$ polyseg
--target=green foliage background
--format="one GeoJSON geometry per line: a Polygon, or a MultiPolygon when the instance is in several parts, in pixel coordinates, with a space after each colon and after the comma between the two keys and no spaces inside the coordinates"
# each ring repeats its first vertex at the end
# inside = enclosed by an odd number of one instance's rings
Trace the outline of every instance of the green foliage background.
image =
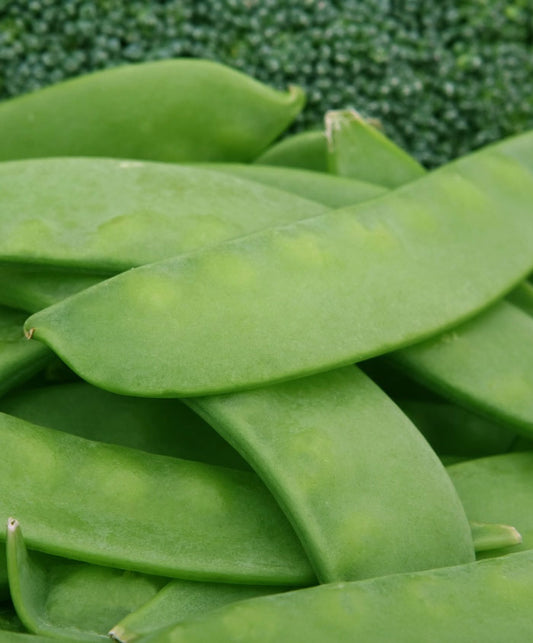
{"type": "Polygon", "coordinates": [[[294,129],[319,127],[326,109],[353,107],[366,116],[380,119],[387,134],[427,166],[434,167],[489,142],[533,126],[533,0],[133,0],[0,0],[0,98],[9,98],[82,73],[126,63],[180,56],[202,57],[219,60],[278,88],[297,83],[308,92],[308,104],[294,129]]]}

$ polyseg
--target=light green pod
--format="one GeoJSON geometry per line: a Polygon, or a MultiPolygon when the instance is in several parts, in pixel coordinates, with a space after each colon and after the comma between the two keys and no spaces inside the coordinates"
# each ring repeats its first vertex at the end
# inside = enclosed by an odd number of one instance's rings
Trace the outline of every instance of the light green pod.
{"type": "Polygon", "coordinates": [[[253,586],[218,583],[205,583],[189,581],[174,580],[169,583],[151,600],[134,612],[127,616],[110,630],[109,635],[122,643],[129,643],[151,633],[168,627],[176,623],[200,615],[224,605],[245,599],[287,591],[287,588],[263,586],[253,586]]]}
{"type": "Polygon", "coordinates": [[[330,172],[337,175],[365,180],[389,188],[395,188],[403,185],[424,175],[426,171],[416,160],[400,148],[354,110],[327,111],[325,118],[328,166],[330,172]]]}
{"type": "Polygon", "coordinates": [[[253,164],[233,164],[217,163],[206,166],[212,170],[254,181],[277,188],[334,208],[338,208],[366,201],[386,193],[386,189],[381,186],[368,182],[302,169],[284,168],[253,164]]]}
{"type": "Polygon", "coordinates": [[[203,643],[207,641],[269,643],[300,641],[311,643],[364,641],[374,643],[470,643],[474,641],[492,643],[528,641],[531,635],[531,603],[533,599],[533,552],[529,551],[464,565],[420,572],[391,575],[357,582],[331,584],[235,603],[142,639],[141,641],[163,643],[203,643]]]}
{"type": "Polygon", "coordinates": [[[418,428],[439,456],[450,455],[470,458],[487,456],[505,452],[510,450],[518,437],[508,427],[474,413],[462,407],[444,400],[435,401],[404,398],[394,399],[402,410],[418,428]]]}
{"type": "Polygon", "coordinates": [[[279,92],[233,69],[213,61],[188,59],[174,59],[119,67],[85,75],[26,95],[5,101],[0,106],[0,160],[57,156],[101,156],[164,161],[232,161],[249,162],[258,156],[292,121],[301,110],[305,101],[302,89],[292,87],[288,93],[279,92]]]}
{"type": "Polygon", "coordinates": [[[112,625],[156,596],[158,592],[168,581],[163,577],[151,576],[105,567],[100,567],[27,551],[20,526],[16,519],[8,520],[6,545],[11,597],[19,618],[30,632],[57,639],[72,638],[87,641],[106,641],[107,633],[112,625]]]}
{"type": "MultiPolygon", "coordinates": [[[[515,550],[533,549],[533,452],[524,452],[499,455],[469,461],[448,466],[447,470],[471,521],[500,522],[512,525],[518,530],[522,537],[522,543],[515,546],[515,550]]],[[[485,556],[496,556],[501,554],[500,549],[484,553],[485,556]]]]}
{"type": "Polygon", "coordinates": [[[234,176],[222,175],[204,168],[161,163],[89,158],[59,158],[19,161],[0,164],[0,259],[5,262],[58,266],[95,271],[108,274],[201,248],[272,226],[283,224],[324,213],[327,207],[292,194],[234,176]]]}
{"type": "Polygon", "coordinates": [[[503,156],[505,142],[459,160],[372,201],[288,225],[273,228],[177,258],[131,270],[32,316],[26,323],[26,332],[50,345],[83,378],[116,392],[149,396],[189,396],[244,389],[325,370],[384,353],[441,332],[479,311],[517,284],[533,267],[533,221],[531,217],[533,175],[515,162],[503,156]]]}
{"type": "Polygon", "coordinates": [[[391,357],[395,364],[403,368],[412,376],[456,402],[488,415],[490,419],[511,427],[515,431],[527,437],[533,437],[533,319],[517,307],[505,301],[501,301],[476,317],[446,333],[396,352],[391,357]]]}
{"type": "Polygon", "coordinates": [[[301,132],[285,138],[271,146],[258,157],[254,162],[263,165],[281,166],[295,168],[299,168],[321,172],[328,172],[327,143],[324,131],[309,131],[307,132],[301,132]]]}
{"type": "Polygon", "coordinates": [[[299,586],[314,583],[315,577],[292,529],[269,493],[253,473],[151,454],[133,449],[96,442],[32,424],[0,413],[0,521],[16,515],[24,527],[28,548],[87,562],[165,576],[207,581],[299,586]]]}
{"type": "Polygon", "coordinates": [[[0,265],[0,305],[2,305],[29,312],[35,312],[52,305],[84,289],[101,282],[105,277],[92,274],[73,272],[46,267],[33,268],[14,264],[0,265]]]}
{"type": "Polygon", "coordinates": [[[25,340],[22,330],[25,314],[19,311],[0,306],[0,396],[17,385],[27,380],[42,369],[52,358],[53,354],[43,346],[31,346],[25,340]]]}
{"type": "Polygon", "coordinates": [[[241,453],[265,482],[291,522],[307,553],[320,582],[361,579],[387,574],[460,564],[474,559],[471,531],[462,507],[440,462],[427,443],[407,418],[377,386],[355,366],[251,391],[189,400],[189,404],[241,453]]]}
{"type": "Polygon", "coordinates": [[[139,449],[153,453],[240,469],[249,469],[249,465],[240,457],[238,453],[195,413],[178,399],[137,398],[115,395],[81,381],[23,390],[0,399],[0,411],[38,425],[67,432],[88,439],[139,449]]]}

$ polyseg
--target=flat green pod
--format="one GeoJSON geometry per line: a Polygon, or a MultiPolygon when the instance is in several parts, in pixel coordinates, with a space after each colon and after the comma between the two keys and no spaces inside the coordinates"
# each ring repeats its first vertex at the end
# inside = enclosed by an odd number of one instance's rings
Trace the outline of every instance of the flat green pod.
{"type": "Polygon", "coordinates": [[[86,562],[164,576],[206,581],[297,586],[314,583],[315,577],[294,532],[272,497],[253,473],[152,454],[133,449],[91,441],[59,431],[37,426],[5,414],[0,414],[0,521],[16,515],[24,527],[27,546],[31,549],[86,562]]]}
{"type": "Polygon", "coordinates": [[[141,607],[127,616],[110,630],[109,635],[122,643],[129,643],[151,633],[168,627],[180,621],[184,621],[225,605],[245,599],[287,591],[287,588],[263,586],[253,586],[218,583],[205,583],[189,581],[174,580],[168,583],[156,596],[141,607]]]}
{"type": "Polygon", "coordinates": [[[508,427],[474,413],[464,408],[443,399],[438,401],[410,399],[404,397],[395,400],[402,410],[418,428],[439,456],[450,455],[471,458],[493,455],[509,451],[516,441],[517,436],[508,427]]]}
{"type": "Polygon", "coordinates": [[[43,347],[31,346],[25,341],[22,329],[26,315],[20,311],[0,306],[0,395],[4,394],[17,385],[28,380],[33,375],[43,369],[54,355],[43,347]]]}
{"type": "Polygon", "coordinates": [[[326,137],[324,131],[309,131],[299,133],[286,137],[280,141],[275,143],[265,150],[254,162],[263,165],[280,166],[284,167],[299,168],[321,172],[328,172],[327,145],[326,137]]]}
{"type": "Polygon", "coordinates": [[[75,272],[40,266],[35,268],[13,264],[0,265],[0,305],[6,306],[29,312],[35,312],[52,305],[84,289],[101,282],[104,277],[91,274],[75,272]]]}
{"type": "Polygon", "coordinates": [[[242,73],[216,62],[191,58],[168,60],[121,66],[68,80],[32,93],[5,101],[0,106],[0,160],[62,156],[100,156],[180,162],[197,161],[252,161],[287,127],[302,109],[305,99],[302,89],[293,87],[286,93],[275,90],[242,73]]]}
{"type": "Polygon", "coordinates": [[[74,637],[78,640],[101,642],[107,640],[107,633],[111,626],[156,596],[158,592],[168,581],[164,577],[150,576],[112,568],[95,566],[28,551],[25,545],[20,524],[13,518],[8,521],[6,545],[11,596],[18,616],[29,632],[57,639],[74,637]]]}
{"type": "Polygon", "coordinates": [[[248,465],[230,445],[224,440],[205,422],[178,399],[136,398],[116,395],[82,382],[69,383],[21,390],[0,399],[0,411],[38,425],[67,432],[84,438],[143,450],[152,453],[240,469],[250,469],[248,465]]]}
{"type": "Polygon", "coordinates": [[[381,186],[365,181],[322,173],[305,169],[285,168],[254,164],[232,164],[219,163],[208,165],[209,169],[254,181],[289,192],[333,208],[338,208],[362,202],[384,194],[387,190],[381,186]]]}
{"type": "Polygon", "coordinates": [[[471,531],[462,506],[441,463],[417,429],[391,400],[359,368],[349,367],[250,391],[188,400],[189,404],[244,456],[269,488],[295,529],[320,582],[362,579],[381,575],[460,564],[475,559],[471,531]]]}
{"type": "MultiPolygon", "coordinates": [[[[514,550],[533,549],[533,452],[517,452],[477,459],[448,466],[447,470],[471,521],[479,520],[487,522],[503,522],[514,526],[522,536],[522,543],[516,546],[514,550]]],[[[497,556],[502,554],[499,549],[483,554],[487,556],[497,556]]]]}
{"type": "Polygon", "coordinates": [[[111,273],[170,257],[276,225],[288,223],[324,213],[327,207],[293,194],[235,176],[222,175],[205,168],[162,163],[98,158],[48,158],[0,163],[0,259],[4,262],[58,266],[111,273]]]}
{"type": "Polygon", "coordinates": [[[459,160],[374,200],[292,224],[273,228],[193,253],[126,272],[32,316],[26,323],[26,333],[47,343],[84,379],[115,392],[147,396],[192,396],[250,388],[326,370],[394,350],[445,330],[487,307],[531,271],[533,260],[533,221],[531,217],[533,174],[502,154],[504,142],[459,160]]]}
{"type": "Polygon", "coordinates": [[[390,358],[413,377],[459,404],[475,410],[527,437],[533,437],[533,318],[509,302],[501,301],[476,317],[439,336],[395,352],[390,358]]]}
{"type": "Polygon", "coordinates": [[[419,163],[354,110],[327,111],[325,118],[328,168],[334,174],[369,181],[387,188],[396,188],[424,175],[426,171],[419,163]]]}
{"type": "Polygon", "coordinates": [[[326,641],[366,641],[374,643],[452,643],[526,641],[531,637],[531,602],[533,598],[533,552],[529,551],[458,566],[413,573],[396,574],[357,582],[329,584],[272,596],[251,599],[235,603],[142,639],[140,641],[163,643],[191,643],[249,641],[256,643],[278,643],[282,641],[305,641],[309,643],[322,643],[326,641]]]}

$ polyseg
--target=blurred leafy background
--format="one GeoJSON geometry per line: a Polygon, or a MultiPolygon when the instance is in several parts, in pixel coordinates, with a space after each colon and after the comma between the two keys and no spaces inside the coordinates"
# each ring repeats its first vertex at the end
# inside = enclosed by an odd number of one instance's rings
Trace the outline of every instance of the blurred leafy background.
{"type": "Polygon", "coordinates": [[[280,89],[296,83],[306,90],[309,102],[292,131],[320,127],[325,110],[354,107],[365,116],[380,119],[385,132],[428,167],[434,167],[489,142],[533,127],[533,0],[133,0],[0,0],[0,99],[6,99],[89,71],[135,62],[181,56],[209,58],[226,63],[280,89]]]}

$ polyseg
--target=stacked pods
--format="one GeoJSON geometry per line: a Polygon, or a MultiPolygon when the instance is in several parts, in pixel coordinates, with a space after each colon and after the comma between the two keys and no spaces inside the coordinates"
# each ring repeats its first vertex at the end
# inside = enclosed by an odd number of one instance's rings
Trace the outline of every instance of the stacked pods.
{"type": "Polygon", "coordinates": [[[428,173],[353,111],[327,114],[325,135],[313,133],[270,146],[304,104],[300,90],[280,93],[212,62],[175,60],[121,68],[81,78],[1,105],[0,222],[0,315],[6,339],[0,350],[1,389],[20,388],[0,400],[0,520],[7,524],[5,561],[0,560],[0,583],[19,619],[6,626],[49,638],[101,640],[108,630],[120,641],[273,640],[449,640],[433,633],[437,623],[459,640],[521,638],[533,627],[526,604],[533,595],[533,564],[529,549],[530,467],[528,451],[533,427],[533,322],[526,276],[533,270],[533,133],[501,142],[428,173]],[[507,473],[501,499],[485,510],[475,482],[491,475],[498,486],[500,468],[507,473]],[[485,468],[467,458],[495,453],[485,468]],[[467,459],[445,470],[443,456],[467,459]],[[464,592],[476,592],[476,600],[464,605],[464,592]]]}

